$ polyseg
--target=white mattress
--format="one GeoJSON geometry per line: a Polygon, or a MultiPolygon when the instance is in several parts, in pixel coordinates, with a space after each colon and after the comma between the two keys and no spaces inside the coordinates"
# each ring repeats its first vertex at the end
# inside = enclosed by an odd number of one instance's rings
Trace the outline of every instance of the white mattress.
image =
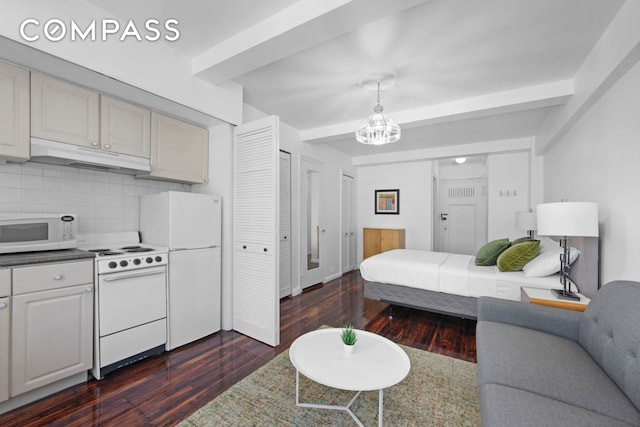
{"type": "Polygon", "coordinates": [[[559,279],[558,275],[543,277],[525,277],[523,272],[500,272],[496,266],[475,266],[475,256],[404,249],[398,249],[370,257],[362,262],[360,266],[361,276],[367,281],[404,286],[470,297],[491,296],[505,299],[520,300],[520,287],[524,286],[547,289],[559,287],[559,279]]]}

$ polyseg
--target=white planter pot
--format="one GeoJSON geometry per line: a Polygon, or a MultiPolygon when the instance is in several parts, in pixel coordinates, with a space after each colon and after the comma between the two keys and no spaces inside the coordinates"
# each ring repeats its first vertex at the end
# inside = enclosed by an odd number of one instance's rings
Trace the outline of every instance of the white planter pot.
{"type": "Polygon", "coordinates": [[[349,345],[343,344],[344,351],[346,355],[350,355],[353,353],[355,346],[356,345],[349,345]]]}

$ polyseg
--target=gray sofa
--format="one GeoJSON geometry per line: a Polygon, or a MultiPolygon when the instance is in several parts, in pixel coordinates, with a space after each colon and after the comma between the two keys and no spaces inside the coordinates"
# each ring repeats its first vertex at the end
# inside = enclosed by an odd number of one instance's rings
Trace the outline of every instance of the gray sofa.
{"type": "Polygon", "coordinates": [[[477,347],[477,373],[482,425],[486,427],[503,426],[640,426],[640,302],[640,282],[614,281],[604,286],[596,293],[584,313],[485,297],[478,300],[477,347]]]}

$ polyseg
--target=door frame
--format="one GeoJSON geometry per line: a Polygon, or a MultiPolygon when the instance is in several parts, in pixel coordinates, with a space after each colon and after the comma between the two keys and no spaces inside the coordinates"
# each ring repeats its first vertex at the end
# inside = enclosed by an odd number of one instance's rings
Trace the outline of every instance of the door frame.
{"type": "Polygon", "coordinates": [[[300,159],[300,216],[299,250],[300,256],[300,286],[303,291],[307,287],[323,282],[325,278],[326,262],[325,248],[323,244],[323,238],[326,232],[324,228],[324,212],[323,208],[324,190],[324,167],[323,162],[301,154],[300,159]],[[307,216],[306,175],[308,171],[313,171],[318,172],[318,223],[319,267],[312,270],[307,270],[307,216]]]}
{"type": "Polygon", "coordinates": [[[351,238],[353,242],[351,251],[353,258],[353,269],[346,271],[345,270],[348,266],[343,265],[344,255],[343,236],[346,227],[344,223],[344,212],[345,208],[344,203],[344,181],[345,177],[352,180],[351,186],[354,191],[356,183],[356,178],[351,174],[341,169],[340,176],[340,228],[339,232],[340,240],[340,273],[343,274],[356,269],[357,247],[357,237],[355,229],[356,215],[355,207],[356,207],[355,191],[351,192],[350,205],[351,207],[350,212],[351,232],[354,235],[351,238]]]}

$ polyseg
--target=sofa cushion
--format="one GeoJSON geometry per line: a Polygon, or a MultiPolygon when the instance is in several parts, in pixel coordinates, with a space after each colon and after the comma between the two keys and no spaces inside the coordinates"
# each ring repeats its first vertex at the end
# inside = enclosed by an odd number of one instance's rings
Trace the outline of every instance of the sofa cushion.
{"type": "Polygon", "coordinates": [[[557,401],[553,399],[530,392],[496,384],[486,384],[479,387],[481,410],[480,408],[482,426],[501,427],[526,426],[536,427],[541,426],[550,426],[559,427],[563,426],[600,427],[629,426],[627,424],[576,406],[557,401]]]}
{"type": "Polygon", "coordinates": [[[585,312],[579,327],[579,342],[591,356],[613,380],[635,405],[640,409],[640,328],[638,324],[640,317],[640,283],[628,281],[615,281],[609,283],[601,288],[592,299],[585,312]]]}
{"type": "Polygon", "coordinates": [[[594,412],[601,415],[634,425],[640,425],[640,413],[615,384],[576,341],[530,329],[496,322],[480,321],[477,326],[478,385],[497,384],[523,390],[594,412]]]}

